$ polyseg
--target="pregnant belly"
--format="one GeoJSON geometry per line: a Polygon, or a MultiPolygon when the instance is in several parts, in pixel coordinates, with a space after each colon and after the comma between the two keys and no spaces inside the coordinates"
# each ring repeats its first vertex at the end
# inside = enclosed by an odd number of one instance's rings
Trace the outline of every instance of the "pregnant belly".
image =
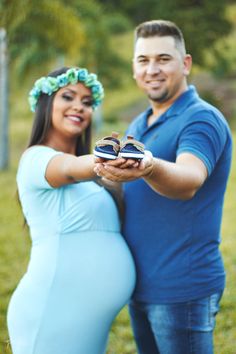
{"type": "Polygon", "coordinates": [[[11,299],[8,311],[8,326],[12,344],[14,348],[24,348],[18,353],[32,353],[36,342],[40,347],[38,353],[58,353],[62,351],[70,353],[100,353],[104,351],[106,339],[112,322],[117,314],[128,301],[134,289],[135,277],[134,263],[129,250],[121,235],[117,233],[93,232],[70,234],[46,238],[32,248],[31,257],[27,273],[22,279],[11,299]],[[56,351],[50,350],[51,346],[58,345],[61,349],[63,344],[67,348],[56,351]],[[72,345],[73,349],[68,349],[68,345],[72,345]],[[43,345],[47,348],[45,352],[43,345]]]}
{"type": "Polygon", "coordinates": [[[123,238],[119,233],[107,232],[99,232],[86,232],[75,234],[67,234],[57,237],[52,238],[33,247],[28,272],[22,280],[22,285],[27,292],[27,288],[35,294],[43,293],[46,298],[50,292],[55,299],[59,293],[61,297],[66,301],[87,301],[102,303],[107,307],[111,307],[119,309],[126,304],[132,294],[135,283],[135,269],[133,259],[129,250],[123,238]]]}
{"type": "Polygon", "coordinates": [[[68,239],[66,235],[61,242],[60,249],[60,257],[61,261],[58,265],[58,271],[59,279],[61,273],[63,284],[68,287],[73,286],[77,289],[79,293],[83,292],[87,294],[91,294],[91,300],[95,296],[104,299],[105,297],[108,304],[110,299],[112,304],[116,298],[119,303],[124,302],[125,304],[131,295],[134,287],[135,277],[135,272],[133,260],[130,251],[123,238],[119,233],[89,232],[78,236],[73,236],[68,239]]]}

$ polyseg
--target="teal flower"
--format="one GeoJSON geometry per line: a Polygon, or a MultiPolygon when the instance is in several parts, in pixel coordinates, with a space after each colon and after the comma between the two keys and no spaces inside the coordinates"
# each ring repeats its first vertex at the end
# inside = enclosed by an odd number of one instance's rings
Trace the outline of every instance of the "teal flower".
{"type": "Polygon", "coordinates": [[[34,113],[38,99],[37,97],[36,99],[36,97],[32,95],[33,96],[29,96],[29,103],[31,108],[31,112],[32,110],[34,113]]]}
{"type": "Polygon", "coordinates": [[[46,79],[46,77],[43,77],[39,79],[35,82],[34,88],[35,86],[38,90],[42,90],[42,86],[46,79]]]}
{"type": "Polygon", "coordinates": [[[46,78],[44,82],[42,84],[42,92],[46,94],[50,95],[54,92],[58,90],[59,86],[58,88],[57,78],[51,77],[47,77],[49,78],[46,78]]]}
{"type": "Polygon", "coordinates": [[[93,96],[94,100],[99,100],[101,95],[100,93],[94,93],[93,96]]]}
{"type": "Polygon", "coordinates": [[[85,79],[85,84],[87,87],[91,87],[92,86],[96,83],[97,79],[97,76],[94,74],[89,74],[86,80],[85,79]]]}
{"type": "Polygon", "coordinates": [[[77,70],[73,68],[72,68],[68,70],[66,74],[68,78],[68,80],[70,83],[71,84],[76,84],[78,81],[77,74],[77,70]]]}
{"type": "Polygon", "coordinates": [[[41,92],[39,88],[38,87],[34,87],[30,92],[30,96],[32,96],[36,98],[38,98],[40,96],[40,92],[41,92]]]}
{"type": "Polygon", "coordinates": [[[69,84],[69,80],[67,76],[68,75],[62,74],[58,76],[57,79],[58,85],[59,87],[63,87],[69,84]]]}
{"type": "Polygon", "coordinates": [[[87,79],[88,73],[87,69],[81,68],[83,69],[80,69],[77,73],[77,75],[78,81],[83,82],[87,79]]]}

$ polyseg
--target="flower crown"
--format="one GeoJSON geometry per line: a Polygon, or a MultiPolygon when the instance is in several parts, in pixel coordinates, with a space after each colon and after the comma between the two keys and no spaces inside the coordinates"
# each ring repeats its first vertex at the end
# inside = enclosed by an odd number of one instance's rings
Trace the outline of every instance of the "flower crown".
{"type": "Polygon", "coordinates": [[[61,88],[70,84],[75,84],[79,82],[83,83],[87,87],[91,90],[93,103],[92,106],[94,110],[98,105],[100,105],[104,96],[104,90],[102,85],[97,79],[97,75],[92,73],[88,73],[87,69],[81,68],[69,68],[66,72],[61,74],[56,77],[49,76],[47,77],[42,77],[36,81],[32,89],[29,93],[29,101],[30,107],[32,112],[35,112],[36,106],[39,98],[42,93],[49,95],[49,96],[61,88]]]}

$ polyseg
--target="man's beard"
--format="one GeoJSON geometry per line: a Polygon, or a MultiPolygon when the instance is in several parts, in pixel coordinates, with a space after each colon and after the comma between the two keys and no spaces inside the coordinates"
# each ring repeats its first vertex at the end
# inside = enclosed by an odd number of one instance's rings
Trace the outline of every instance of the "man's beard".
{"type": "Polygon", "coordinates": [[[151,101],[159,103],[162,103],[168,100],[169,98],[169,94],[168,90],[165,90],[165,91],[158,93],[148,93],[148,97],[151,101]]]}

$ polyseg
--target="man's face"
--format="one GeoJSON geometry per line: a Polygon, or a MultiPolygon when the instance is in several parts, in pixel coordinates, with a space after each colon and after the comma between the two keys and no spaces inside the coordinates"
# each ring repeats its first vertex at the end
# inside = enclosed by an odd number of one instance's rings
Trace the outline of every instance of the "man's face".
{"type": "Polygon", "coordinates": [[[143,38],[139,38],[136,43],[133,62],[134,77],[139,87],[144,90],[151,101],[159,103],[162,103],[175,100],[181,93],[185,91],[187,86],[186,77],[189,73],[191,68],[191,56],[187,55],[183,56],[178,50],[175,45],[175,42],[173,38],[169,36],[160,37],[154,36],[155,37],[143,38]]]}

